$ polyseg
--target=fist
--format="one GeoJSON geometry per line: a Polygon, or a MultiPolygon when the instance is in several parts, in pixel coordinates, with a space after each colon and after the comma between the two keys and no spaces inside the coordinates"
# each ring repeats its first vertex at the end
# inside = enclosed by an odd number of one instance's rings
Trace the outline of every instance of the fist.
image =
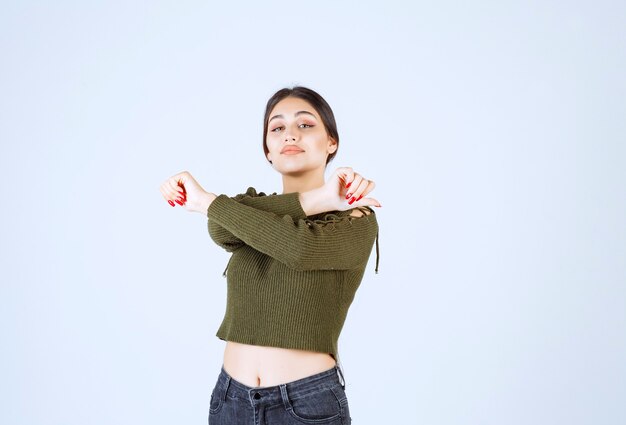
{"type": "Polygon", "coordinates": [[[375,199],[370,197],[366,197],[375,187],[374,181],[365,178],[356,172],[350,167],[341,167],[336,169],[324,186],[324,188],[330,197],[335,200],[337,210],[347,210],[351,208],[363,206],[372,206],[381,207],[380,203],[375,199]]]}
{"type": "Polygon", "coordinates": [[[160,191],[164,199],[174,208],[174,201],[189,211],[198,212],[204,212],[216,196],[204,190],[188,171],[184,171],[169,178],[162,183],[160,187],[160,191]]]}

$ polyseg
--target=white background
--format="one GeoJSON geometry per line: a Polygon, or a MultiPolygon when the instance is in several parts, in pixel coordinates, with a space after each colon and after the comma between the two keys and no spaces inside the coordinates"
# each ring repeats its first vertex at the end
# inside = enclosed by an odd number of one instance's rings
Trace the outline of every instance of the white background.
{"type": "Polygon", "coordinates": [[[261,147],[264,103],[278,89],[300,83],[321,93],[334,109],[340,136],[340,152],[328,169],[348,165],[375,181],[380,231],[380,274],[374,274],[374,252],[339,339],[353,424],[626,424],[626,77],[626,5],[617,1],[445,1],[431,2],[314,1],[310,2],[3,1],[0,16],[0,187],[2,195],[0,253],[0,424],[205,424],[209,397],[221,365],[224,345],[215,335],[224,313],[226,253],[211,242],[205,216],[170,207],[157,189],[167,177],[187,169],[209,191],[234,195],[251,186],[267,193],[282,191],[280,177],[265,161],[261,147]]]}

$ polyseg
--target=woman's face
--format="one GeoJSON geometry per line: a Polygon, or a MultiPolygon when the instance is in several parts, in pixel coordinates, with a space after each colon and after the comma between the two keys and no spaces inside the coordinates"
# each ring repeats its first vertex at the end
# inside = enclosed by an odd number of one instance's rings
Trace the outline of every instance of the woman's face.
{"type": "Polygon", "coordinates": [[[327,156],[337,150],[337,145],[334,139],[327,134],[322,119],[311,105],[303,99],[288,97],[276,104],[269,115],[268,130],[266,141],[269,152],[266,157],[271,161],[274,168],[282,174],[298,174],[320,168],[325,169],[327,156]]]}

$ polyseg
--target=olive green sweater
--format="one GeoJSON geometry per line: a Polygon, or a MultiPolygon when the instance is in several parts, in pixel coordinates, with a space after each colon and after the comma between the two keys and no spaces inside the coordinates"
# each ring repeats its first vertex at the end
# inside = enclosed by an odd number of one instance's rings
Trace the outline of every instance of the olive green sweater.
{"type": "Polygon", "coordinates": [[[375,239],[377,247],[376,273],[378,269],[378,225],[374,211],[368,207],[358,208],[365,214],[360,217],[350,216],[352,210],[327,212],[307,217],[301,206],[298,192],[267,195],[250,187],[246,193],[231,197],[221,194],[212,202],[207,211],[209,233],[214,242],[232,254],[227,267],[227,301],[225,315],[216,335],[223,340],[255,345],[300,349],[329,353],[337,359],[337,342],[349,309],[363,276],[375,239]]]}

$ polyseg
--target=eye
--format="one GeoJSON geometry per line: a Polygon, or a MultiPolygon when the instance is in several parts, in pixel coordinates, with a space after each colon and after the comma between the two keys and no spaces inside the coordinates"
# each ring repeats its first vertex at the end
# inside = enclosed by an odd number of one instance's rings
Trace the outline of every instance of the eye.
{"type": "MultiPolygon", "coordinates": [[[[298,126],[301,128],[310,128],[314,126],[306,123],[303,123],[298,126]]],[[[275,132],[283,128],[282,126],[279,126],[271,130],[271,132],[275,132]]]]}

